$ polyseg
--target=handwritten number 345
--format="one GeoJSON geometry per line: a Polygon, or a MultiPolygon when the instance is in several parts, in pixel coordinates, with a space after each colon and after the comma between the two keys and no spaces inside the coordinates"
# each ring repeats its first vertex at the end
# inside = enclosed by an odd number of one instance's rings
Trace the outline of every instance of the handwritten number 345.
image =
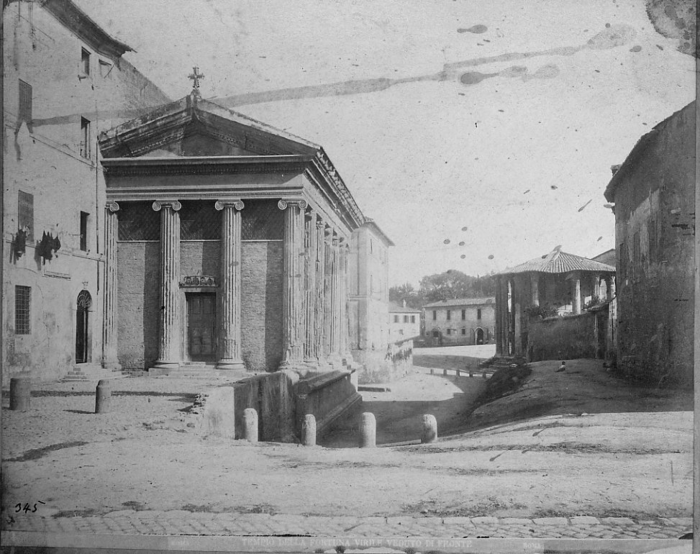
{"type": "Polygon", "coordinates": [[[34,503],[32,508],[27,502],[23,506],[22,503],[19,503],[15,505],[15,512],[18,513],[24,511],[24,513],[26,513],[30,512],[35,513],[37,510],[37,503],[34,503]]]}

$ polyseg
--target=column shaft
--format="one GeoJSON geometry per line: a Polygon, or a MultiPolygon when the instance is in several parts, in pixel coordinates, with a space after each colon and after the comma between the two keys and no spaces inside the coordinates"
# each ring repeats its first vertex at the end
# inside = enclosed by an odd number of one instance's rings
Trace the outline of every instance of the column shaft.
{"type": "Polygon", "coordinates": [[[227,202],[221,201],[216,202],[215,206],[217,210],[222,210],[221,235],[221,291],[220,300],[221,310],[219,331],[220,336],[218,369],[245,369],[241,356],[241,215],[240,211],[245,206],[241,200],[227,202]]]}
{"type": "Polygon", "coordinates": [[[317,298],[316,283],[317,269],[316,265],[317,255],[317,216],[315,212],[310,210],[306,215],[305,224],[304,242],[305,282],[304,281],[305,323],[304,361],[308,363],[317,363],[316,346],[316,332],[317,328],[316,315],[316,302],[317,298]]]}
{"type": "Polygon", "coordinates": [[[303,362],[303,348],[304,336],[303,325],[304,315],[303,311],[302,288],[304,267],[301,258],[303,245],[304,225],[304,211],[307,205],[305,200],[283,200],[278,203],[279,208],[285,210],[284,261],[283,316],[283,359],[281,367],[286,368],[303,362]]]}
{"type": "Polygon", "coordinates": [[[161,247],[160,264],[160,285],[161,285],[159,357],[154,367],[161,369],[177,369],[181,358],[180,349],[179,277],[180,265],[180,224],[178,211],[181,206],[179,202],[160,202],[156,201],[153,205],[154,210],[161,211],[161,232],[160,243],[161,247]]]}
{"type": "Polygon", "coordinates": [[[341,245],[340,254],[340,345],[340,352],[342,357],[346,359],[350,358],[349,339],[348,304],[348,254],[349,246],[347,240],[341,245]]]}
{"type": "Polygon", "coordinates": [[[333,259],[332,250],[333,230],[327,226],[324,244],[324,327],[323,325],[324,332],[323,355],[326,360],[330,357],[332,350],[332,322],[333,314],[332,291],[333,259]]]}
{"type": "Polygon", "coordinates": [[[316,247],[315,268],[316,272],[315,283],[315,303],[314,307],[315,313],[314,318],[316,331],[313,352],[317,361],[324,357],[325,331],[325,285],[326,263],[325,222],[317,217],[316,226],[316,247]]]}
{"type": "Polygon", "coordinates": [[[118,361],[118,310],[117,251],[118,219],[117,212],[120,206],[114,201],[107,203],[105,211],[105,259],[103,327],[103,353],[102,364],[105,369],[120,369],[121,367],[118,361]]]}
{"type": "Polygon", "coordinates": [[[339,262],[340,240],[339,236],[336,232],[333,238],[331,251],[332,253],[332,271],[331,288],[332,308],[331,331],[331,357],[335,362],[340,358],[340,313],[341,309],[340,280],[340,271],[339,262]]]}
{"type": "Polygon", "coordinates": [[[539,301],[540,296],[539,295],[539,274],[535,273],[531,273],[531,292],[532,296],[531,301],[532,306],[539,306],[540,302],[539,301]]]}
{"type": "Polygon", "coordinates": [[[577,274],[574,279],[574,284],[573,307],[573,314],[580,314],[582,306],[581,299],[581,285],[580,276],[581,275],[577,274]]]}

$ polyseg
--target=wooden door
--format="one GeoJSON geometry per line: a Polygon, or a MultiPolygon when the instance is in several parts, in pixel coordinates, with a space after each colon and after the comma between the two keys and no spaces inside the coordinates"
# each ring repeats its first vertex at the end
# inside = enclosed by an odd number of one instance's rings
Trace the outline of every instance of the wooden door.
{"type": "Polygon", "coordinates": [[[215,333],[216,323],[216,294],[203,293],[187,294],[188,352],[190,360],[197,361],[216,361],[216,337],[215,333]]]}

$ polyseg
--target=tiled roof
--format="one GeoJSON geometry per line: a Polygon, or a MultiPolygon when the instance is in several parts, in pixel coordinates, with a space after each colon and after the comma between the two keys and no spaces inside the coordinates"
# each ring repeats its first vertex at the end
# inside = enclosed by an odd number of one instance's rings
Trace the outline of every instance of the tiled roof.
{"type": "Polygon", "coordinates": [[[408,312],[413,313],[420,313],[422,310],[409,307],[404,307],[394,302],[390,302],[389,307],[389,313],[399,312],[406,313],[408,312]]]}
{"type": "Polygon", "coordinates": [[[609,265],[576,255],[566,253],[561,251],[560,247],[556,247],[553,251],[546,255],[534,259],[504,270],[498,273],[500,275],[513,274],[529,272],[550,273],[555,274],[568,273],[574,271],[609,272],[615,272],[615,268],[609,265]]]}
{"type": "Polygon", "coordinates": [[[495,303],[495,297],[484,297],[480,298],[471,298],[451,299],[430,303],[425,305],[424,308],[450,307],[459,306],[469,306],[486,305],[495,303]]]}

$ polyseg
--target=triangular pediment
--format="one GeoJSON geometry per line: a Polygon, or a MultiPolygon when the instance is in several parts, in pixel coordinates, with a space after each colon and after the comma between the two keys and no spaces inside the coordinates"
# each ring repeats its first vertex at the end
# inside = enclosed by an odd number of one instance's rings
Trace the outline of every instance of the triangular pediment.
{"type": "Polygon", "coordinates": [[[193,94],[179,101],[156,108],[140,117],[127,122],[100,135],[100,149],[104,158],[127,157],[179,157],[234,156],[305,155],[314,154],[321,148],[305,140],[208,101],[199,98],[193,94]]]}

